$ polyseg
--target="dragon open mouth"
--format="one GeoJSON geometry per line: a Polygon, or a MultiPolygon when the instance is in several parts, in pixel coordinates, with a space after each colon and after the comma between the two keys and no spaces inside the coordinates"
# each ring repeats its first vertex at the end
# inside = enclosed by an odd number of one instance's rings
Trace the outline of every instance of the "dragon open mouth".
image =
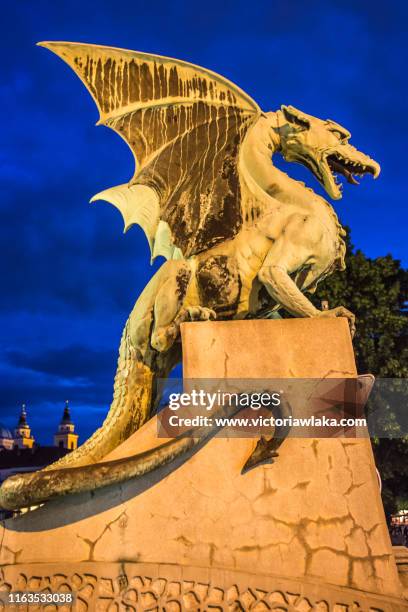
{"type": "Polygon", "coordinates": [[[320,168],[321,175],[319,179],[329,194],[333,199],[337,199],[341,198],[343,185],[339,177],[342,176],[351,184],[358,185],[360,181],[356,179],[370,173],[375,179],[379,175],[380,169],[379,164],[367,156],[361,153],[346,155],[346,150],[344,155],[337,151],[333,151],[323,156],[321,161],[320,168]]]}
{"type": "Polygon", "coordinates": [[[376,172],[375,167],[358,162],[346,159],[337,154],[332,154],[327,157],[326,160],[337,184],[339,185],[337,174],[342,174],[349,183],[357,185],[359,184],[359,182],[354,175],[360,176],[369,173],[376,177],[376,172]]]}

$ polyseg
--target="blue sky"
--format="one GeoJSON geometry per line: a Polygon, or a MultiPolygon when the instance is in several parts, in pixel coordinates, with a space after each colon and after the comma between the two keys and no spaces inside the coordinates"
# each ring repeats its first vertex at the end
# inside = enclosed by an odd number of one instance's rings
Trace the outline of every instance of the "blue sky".
{"type": "MultiPolygon", "coordinates": [[[[406,109],[408,56],[406,38],[408,7],[406,1],[354,0],[331,1],[279,0],[181,2],[104,0],[99,3],[83,1],[22,0],[2,6],[1,142],[2,220],[0,227],[2,250],[1,351],[0,421],[13,427],[21,402],[27,402],[29,420],[40,442],[48,443],[62,413],[65,399],[69,399],[82,439],[100,424],[110,404],[118,343],[123,325],[138,295],[153,272],[148,263],[148,247],[139,228],[123,236],[121,216],[112,206],[87,204],[91,196],[104,188],[127,181],[133,173],[132,154],[112,131],[94,127],[98,113],[89,95],[70,69],[48,51],[34,46],[40,40],[82,41],[135,49],[184,59],[220,72],[249,93],[264,110],[276,110],[282,103],[291,104],[310,114],[339,121],[352,132],[354,145],[378,160],[383,171],[376,183],[367,177],[358,189],[346,184],[343,200],[334,204],[342,221],[352,227],[353,242],[371,257],[391,253],[408,265],[406,198],[406,109]]],[[[291,173],[316,188],[315,180],[300,168],[291,167],[291,173]]]]}

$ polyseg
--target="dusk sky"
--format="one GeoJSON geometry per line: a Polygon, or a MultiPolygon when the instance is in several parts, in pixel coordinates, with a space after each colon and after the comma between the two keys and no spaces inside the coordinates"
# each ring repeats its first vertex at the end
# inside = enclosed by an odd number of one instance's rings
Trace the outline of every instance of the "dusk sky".
{"type": "MultiPolygon", "coordinates": [[[[408,49],[407,43],[408,3],[403,0],[312,0],[239,0],[150,2],[114,0],[90,1],[21,0],[2,4],[1,140],[2,222],[0,228],[2,249],[1,366],[0,421],[13,428],[23,401],[27,404],[29,424],[41,444],[50,444],[67,398],[82,441],[101,423],[109,407],[121,331],[136,298],[159,264],[150,268],[147,241],[138,227],[123,236],[123,221],[118,211],[107,204],[87,205],[90,198],[102,189],[128,181],[134,172],[132,153],[113,131],[95,125],[98,110],[82,83],[59,58],[34,44],[43,40],[62,40],[104,44],[175,57],[207,67],[231,79],[255,99],[264,111],[278,109],[281,104],[291,104],[310,114],[336,120],[352,132],[352,144],[381,163],[382,172],[377,182],[366,176],[359,188],[346,184],[343,199],[334,205],[342,222],[352,227],[352,242],[372,258],[390,253],[408,266],[406,192],[407,120],[406,116],[408,49]]],[[[303,169],[290,165],[290,173],[318,190],[316,181],[303,169]]]]}

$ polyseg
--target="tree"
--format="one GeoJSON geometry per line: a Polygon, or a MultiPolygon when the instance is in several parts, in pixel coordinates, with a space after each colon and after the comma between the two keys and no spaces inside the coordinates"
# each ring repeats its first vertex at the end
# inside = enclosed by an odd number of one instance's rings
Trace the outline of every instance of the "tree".
{"type": "MultiPolygon", "coordinates": [[[[400,262],[389,255],[372,259],[367,257],[359,250],[355,250],[348,236],[347,243],[346,272],[336,272],[319,285],[313,300],[316,306],[320,306],[321,300],[328,300],[330,309],[343,304],[357,316],[357,330],[353,341],[359,373],[371,373],[380,378],[396,378],[400,379],[408,377],[408,313],[406,309],[408,298],[408,271],[402,268],[400,262]]],[[[398,437],[393,439],[383,438],[372,438],[373,449],[377,466],[383,482],[382,498],[387,516],[403,507],[408,508],[408,438],[397,413],[393,415],[391,406],[385,406],[383,410],[388,411],[387,417],[388,425],[398,437]]]]}

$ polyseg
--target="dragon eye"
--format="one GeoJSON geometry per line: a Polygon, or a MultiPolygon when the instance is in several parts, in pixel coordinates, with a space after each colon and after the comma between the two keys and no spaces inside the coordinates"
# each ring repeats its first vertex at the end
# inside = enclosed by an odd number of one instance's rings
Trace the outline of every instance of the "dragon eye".
{"type": "Polygon", "coordinates": [[[326,128],[336,136],[340,141],[340,142],[344,142],[347,143],[348,139],[350,139],[351,135],[349,131],[330,119],[327,119],[325,122],[326,128]]]}
{"type": "Polygon", "coordinates": [[[334,129],[329,130],[343,143],[343,142],[347,142],[347,140],[349,136],[343,132],[339,131],[341,130],[334,129]]]}

